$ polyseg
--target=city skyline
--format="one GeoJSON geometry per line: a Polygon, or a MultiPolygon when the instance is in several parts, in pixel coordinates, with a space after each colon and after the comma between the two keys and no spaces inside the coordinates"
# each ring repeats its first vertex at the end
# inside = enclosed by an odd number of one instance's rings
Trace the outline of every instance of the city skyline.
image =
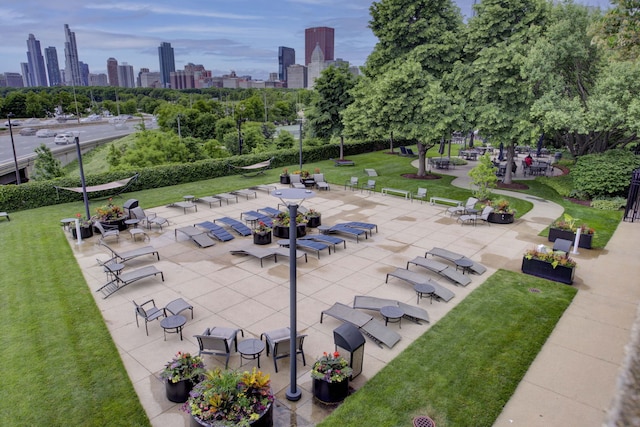
{"type": "MultiPolygon", "coordinates": [[[[335,0],[286,0],[281,2],[233,1],[225,0],[204,6],[193,0],[185,0],[177,5],[161,0],[152,3],[132,2],[98,3],[92,4],[75,0],[67,0],[64,4],[35,0],[0,6],[0,23],[3,29],[3,37],[0,43],[0,72],[21,72],[21,63],[27,63],[26,40],[31,32],[43,48],[56,47],[61,68],[65,68],[65,23],[75,35],[79,61],[89,66],[91,74],[107,73],[107,60],[112,57],[120,63],[128,63],[137,72],[141,67],[159,72],[158,47],[163,42],[170,43],[175,52],[175,67],[182,70],[187,63],[202,64],[215,75],[228,74],[232,69],[239,75],[250,75],[255,79],[268,79],[269,73],[278,72],[278,46],[292,47],[296,52],[297,63],[301,63],[305,53],[305,29],[312,27],[330,27],[335,29],[335,58],[341,58],[357,66],[363,65],[377,41],[368,27],[370,0],[356,0],[346,3],[335,0]]],[[[473,0],[456,0],[465,17],[470,15],[473,0]]],[[[606,8],[610,3],[606,0],[580,0],[576,2],[606,8]]]]}

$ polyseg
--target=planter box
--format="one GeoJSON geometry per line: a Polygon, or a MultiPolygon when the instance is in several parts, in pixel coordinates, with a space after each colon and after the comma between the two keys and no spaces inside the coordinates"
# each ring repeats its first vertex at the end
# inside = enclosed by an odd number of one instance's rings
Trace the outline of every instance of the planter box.
{"type": "Polygon", "coordinates": [[[528,259],[523,256],[522,267],[522,271],[523,273],[532,275],[550,280],[572,285],[575,269],[559,265],[553,269],[553,265],[547,262],[534,259],[528,259]]]}
{"type": "MultiPolygon", "coordinates": [[[[550,228],[548,237],[548,241],[553,242],[559,238],[567,240],[574,242],[576,237],[575,233],[567,230],[563,230],[555,228],[550,228]]],[[[589,234],[580,234],[579,246],[580,248],[591,249],[592,247],[592,241],[593,235],[589,234]]]]}
{"type": "MultiPolygon", "coordinates": [[[[273,236],[283,239],[289,239],[289,226],[273,226],[273,236]]],[[[306,225],[297,225],[297,233],[296,237],[301,237],[306,236],[306,225]]]]}
{"type": "Polygon", "coordinates": [[[321,225],[321,216],[316,216],[318,217],[307,217],[308,223],[307,222],[307,227],[312,228],[316,228],[321,225]]]}
{"type": "Polygon", "coordinates": [[[341,402],[349,395],[349,383],[348,379],[337,383],[330,383],[323,380],[314,378],[313,381],[312,388],[313,396],[322,403],[329,404],[333,404],[341,402]]]}
{"type": "MultiPolygon", "coordinates": [[[[92,237],[93,235],[93,228],[91,227],[80,227],[80,234],[82,239],[86,239],[92,237]]],[[[77,234],[75,226],[74,225],[71,229],[72,235],[74,239],[77,239],[77,234]]]]}
{"type": "Polygon", "coordinates": [[[289,175],[283,176],[281,174],[280,179],[280,183],[283,184],[290,184],[290,177],[289,175]]]}
{"type": "Polygon", "coordinates": [[[271,232],[262,234],[254,233],[253,234],[253,243],[257,245],[263,245],[270,244],[272,241],[272,237],[271,232]]]}
{"type": "Polygon", "coordinates": [[[123,231],[127,230],[128,226],[125,222],[128,218],[126,217],[122,217],[122,218],[114,220],[106,221],[100,221],[104,228],[108,229],[117,227],[119,231],[123,231]]]}
{"type": "MultiPolygon", "coordinates": [[[[251,427],[273,427],[274,423],[273,418],[273,408],[274,404],[272,402],[267,409],[257,420],[252,421],[248,422],[251,427]]],[[[190,420],[190,427],[214,427],[220,424],[215,422],[211,423],[203,421],[191,415],[190,420]]]]}
{"type": "Polygon", "coordinates": [[[491,223],[504,224],[509,224],[514,222],[514,214],[506,213],[497,213],[493,212],[488,215],[487,221],[491,223]]]}

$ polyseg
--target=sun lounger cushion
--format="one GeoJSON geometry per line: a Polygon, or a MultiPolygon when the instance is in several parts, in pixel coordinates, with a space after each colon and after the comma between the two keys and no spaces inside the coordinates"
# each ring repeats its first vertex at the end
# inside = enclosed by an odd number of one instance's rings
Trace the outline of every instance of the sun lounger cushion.
{"type": "Polygon", "coordinates": [[[388,282],[389,276],[395,277],[405,281],[415,286],[417,284],[428,284],[434,287],[435,291],[434,293],[436,297],[446,302],[452,299],[455,295],[453,292],[434,281],[418,273],[409,270],[398,268],[394,272],[387,273],[386,282],[388,282]]]}

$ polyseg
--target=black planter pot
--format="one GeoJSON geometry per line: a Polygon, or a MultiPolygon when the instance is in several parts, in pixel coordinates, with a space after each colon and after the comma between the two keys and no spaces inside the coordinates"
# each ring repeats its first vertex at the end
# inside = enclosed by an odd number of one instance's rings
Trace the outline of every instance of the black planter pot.
{"type": "Polygon", "coordinates": [[[100,221],[101,224],[107,228],[112,228],[116,225],[119,231],[124,231],[128,228],[126,223],[127,217],[122,217],[122,218],[114,220],[106,221],[100,221]]]}
{"type": "Polygon", "coordinates": [[[348,396],[349,392],[348,379],[337,383],[330,383],[323,380],[313,378],[313,396],[321,402],[328,404],[333,404],[341,402],[348,396]]]}
{"type": "MultiPolygon", "coordinates": [[[[80,235],[82,239],[86,239],[89,238],[93,236],[93,231],[92,227],[82,227],[81,225],[80,230],[80,235]]],[[[77,232],[75,227],[71,228],[72,235],[74,239],[77,239],[77,232]]]]}
{"type": "MultiPolygon", "coordinates": [[[[548,237],[548,241],[553,242],[558,238],[569,240],[574,243],[576,234],[571,231],[554,228],[550,228],[548,237]]],[[[592,248],[592,242],[593,234],[581,234],[578,246],[581,248],[590,249],[592,248]]]]}
{"type": "Polygon", "coordinates": [[[576,269],[558,265],[554,268],[552,264],[544,261],[523,257],[522,268],[523,273],[567,284],[572,284],[575,270],[576,269]]]}
{"type": "MultiPolygon", "coordinates": [[[[273,226],[273,236],[283,239],[289,239],[289,226],[273,226]]],[[[302,237],[306,235],[306,225],[297,225],[297,237],[302,237]]]]}
{"type": "MultiPolygon", "coordinates": [[[[273,427],[273,402],[258,420],[248,423],[253,427],[273,427]]],[[[217,424],[208,423],[192,416],[191,418],[190,427],[215,427],[217,424]]]]}
{"type": "Polygon", "coordinates": [[[508,213],[497,213],[493,212],[488,215],[487,221],[491,223],[504,224],[509,224],[514,222],[514,214],[508,213]]]}
{"type": "Polygon", "coordinates": [[[321,216],[316,216],[314,217],[307,217],[308,223],[307,222],[307,227],[312,228],[316,228],[321,225],[321,216]]]}
{"type": "Polygon", "coordinates": [[[189,396],[189,392],[193,389],[194,384],[192,380],[182,380],[175,383],[169,381],[165,381],[165,387],[167,399],[173,402],[180,403],[186,402],[189,396]]]}
{"type": "Polygon", "coordinates": [[[262,234],[254,233],[253,234],[253,240],[254,244],[259,245],[263,245],[270,244],[272,241],[272,236],[271,232],[270,232],[262,234]]]}
{"type": "Polygon", "coordinates": [[[283,176],[281,174],[280,179],[280,183],[283,184],[290,184],[290,177],[289,175],[283,176]]]}

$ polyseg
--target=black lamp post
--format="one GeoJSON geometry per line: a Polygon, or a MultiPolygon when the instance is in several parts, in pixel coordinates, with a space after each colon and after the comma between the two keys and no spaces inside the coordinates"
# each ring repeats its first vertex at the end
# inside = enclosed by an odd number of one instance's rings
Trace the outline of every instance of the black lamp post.
{"type": "Polygon", "coordinates": [[[298,401],[301,397],[301,392],[297,386],[297,365],[296,350],[297,328],[297,252],[296,244],[297,230],[296,218],[299,206],[306,199],[315,196],[314,192],[309,190],[289,188],[272,191],[272,195],[279,198],[289,209],[290,222],[289,229],[290,289],[290,385],[285,394],[288,401],[298,401]]]}
{"type": "Polygon", "coordinates": [[[10,137],[12,146],[14,160],[15,168],[16,180],[18,185],[22,184],[21,183],[20,173],[19,168],[15,146],[14,139],[12,131],[11,117],[15,117],[14,116],[11,112],[7,114],[8,124],[10,133],[10,137]]]}

